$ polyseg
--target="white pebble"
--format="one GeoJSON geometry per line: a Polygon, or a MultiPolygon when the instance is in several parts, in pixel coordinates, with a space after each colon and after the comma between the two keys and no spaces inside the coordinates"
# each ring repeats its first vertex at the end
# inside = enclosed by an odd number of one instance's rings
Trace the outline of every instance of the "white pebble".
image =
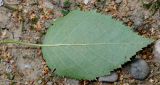
{"type": "Polygon", "coordinates": [[[33,67],[29,64],[25,64],[24,67],[27,69],[29,69],[33,67]]]}
{"type": "Polygon", "coordinates": [[[41,84],[42,82],[42,80],[38,80],[38,83],[41,84]]]}
{"type": "Polygon", "coordinates": [[[84,2],[86,5],[92,0],[84,0],[84,2]]]}
{"type": "Polygon", "coordinates": [[[3,4],[3,0],[0,0],[0,6],[4,5],[3,4]]]}

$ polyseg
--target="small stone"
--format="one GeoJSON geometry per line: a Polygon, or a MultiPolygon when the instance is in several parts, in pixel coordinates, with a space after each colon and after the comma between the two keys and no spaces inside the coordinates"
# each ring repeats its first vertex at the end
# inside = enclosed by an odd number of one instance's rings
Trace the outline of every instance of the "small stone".
{"type": "Polygon", "coordinates": [[[53,85],[53,82],[49,81],[48,83],[47,81],[47,85],[53,85]]]}
{"type": "Polygon", "coordinates": [[[42,82],[42,80],[38,80],[38,84],[41,84],[42,82]]]}
{"type": "Polygon", "coordinates": [[[24,67],[27,69],[31,69],[33,67],[29,64],[25,64],[24,67]]]}
{"type": "Polygon", "coordinates": [[[77,80],[71,79],[67,79],[65,85],[79,85],[79,81],[77,80]]]}
{"type": "Polygon", "coordinates": [[[160,40],[158,40],[155,44],[153,53],[154,55],[153,60],[156,62],[160,62],[160,40]]]}
{"type": "Polygon", "coordinates": [[[130,18],[134,23],[135,26],[137,27],[142,25],[144,20],[144,12],[143,14],[142,10],[138,9],[134,9],[136,10],[133,10],[132,15],[130,18]]]}
{"type": "Polygon", "coordinates": [[[148,64],[143,60],[141,59],[137,59],[132,62],[134,63],[131,63],[130,72],[131,76],[135,79],[140,80],[144,80],[149,74],[150,73],[148,64]]]}
{"type": "Polygon", "coordinates": [[[143,19],[139,17],[138,17],[133,20],[133,21],[136,26],[140,26],[143,22],[143,19]]]}
{"type": "Polygon", "coordinates": [[[114,72],[114,73],[111,74],[107,76],[99,77],[99,79],[98,80],[102,82],[113,82],[117,81],[118,77],[118,74],[114,72]]]}
{"type": "Polygon", "coordinates": [[[50,1],[46,0],[44,3],[44,6],[49,9],[53,9],[54,7],[52,3],[50,1]]]}
{"type": "Polygon", "coordinates": [[[154,79],[150,79],[149,82],[154,83],[154,79]]]}
{"type": "Polygon", "coordinates": [[[122,2],[122,0],[116,0],[114,1],[118,4],[122,2]]]}
{"type": "Polygon", "coordinates": [[[4,5],[3,4],[3,0],[0,0],[0,6],[4,5]]]}
{"type": "Polygon", "coordinates": [[[11,65],[7,65],[6,70],[7,73],[11,73],[12,71],[12,66],[11,65]]]}
{"type": "Polygon", "coordinates": [[[92,0],[84,0],[84,4],[86,4],[86,5],[92,0]]]}

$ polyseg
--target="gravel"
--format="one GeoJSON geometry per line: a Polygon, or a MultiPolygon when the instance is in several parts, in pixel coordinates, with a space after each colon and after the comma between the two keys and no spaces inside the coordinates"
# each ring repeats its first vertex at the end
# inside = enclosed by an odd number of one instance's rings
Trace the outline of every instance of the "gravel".
{"type": "Polygon", "coordinates": [[[133,78],[139,80],[143,80],[149,75],[150,71],[148,64],[143,60],[141,59],[136,59],[136,60],[132,62],[134,63],[131,63],[130,69],[130,73],[133,78]]]}

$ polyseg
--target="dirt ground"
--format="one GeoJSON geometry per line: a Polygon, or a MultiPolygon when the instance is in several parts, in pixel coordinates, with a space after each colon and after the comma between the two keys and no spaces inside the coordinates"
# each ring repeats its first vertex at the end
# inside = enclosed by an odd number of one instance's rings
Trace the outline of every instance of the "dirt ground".
{"type": "MultiPolygon", "coordinates": [[[[144,7],[141,0],[89,0],[88,4],[84,4],[84,0],[69,0],[68,2],[64,0],[4,0],[4,5],[0,7],[0,40],[10,39],[33,43],[41,43],[48,27],[54,23],[53,21],[60,17],[64,16],[70,11],[75,9],[86,10],[95,10],[98,12],[108,15],[112,15],[116,19],[121,20],[125,25],[130,26],[133,30],[146,37],[156,39],[156,40],[160,39],[160,9],[153,7],[154,4],[156,4],[156,0],[144,0],[145,3],[152,3],[151,7],[144,7]]],[[[126,72],[124,68],[119,69],[117,72],[119,75],[118,81],[111,83],[107,83],[95,81],[80,81],[72,79],[64,78],[60,78],[52,74],[52,72],[47,66],[43,58],[40,48],[32,48],[25,46],[9,44],[8,45],[4,44],[0,44],[0,85],[160,85],[160,63],[153,61],[154,56],[152,52],[154,49],[154,43],[137,54],[141,56],[141,58],[145,59],[149,65],[151,74],[144,80],[135,80],[126,72]]]]}

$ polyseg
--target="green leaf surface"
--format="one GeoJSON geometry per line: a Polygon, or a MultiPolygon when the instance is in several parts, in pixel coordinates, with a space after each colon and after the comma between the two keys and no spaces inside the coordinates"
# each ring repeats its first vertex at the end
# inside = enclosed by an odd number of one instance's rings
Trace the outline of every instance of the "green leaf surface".
{"type": "Polygon", "coordinates": [[[135,33],[128,27],[122,24],[122,22],[114,20],[111,16],[103,15],[92,11],[90,12],[84,12],[76,10],[71,12],[66,16],[55,21],[53,26],[51,26],[47,32],[47,33],[43,42],[43,44],[56,45],[58,46],[48,47],[42,47],[42,51],[45,59],[48,65],[51,69],[56,69],[55,74],[76,79],[83,79],[92,80],[97,78],[95,77],[98,77],[111,74],[110,73],[110,71],[114,71],[113,70],[121,67],[121,65],[130,60],[131,57],[136,54],[136,52],[140,50],[152,42],[152,40],[144,38],[145,37],[140,36],[135,33]]]}

